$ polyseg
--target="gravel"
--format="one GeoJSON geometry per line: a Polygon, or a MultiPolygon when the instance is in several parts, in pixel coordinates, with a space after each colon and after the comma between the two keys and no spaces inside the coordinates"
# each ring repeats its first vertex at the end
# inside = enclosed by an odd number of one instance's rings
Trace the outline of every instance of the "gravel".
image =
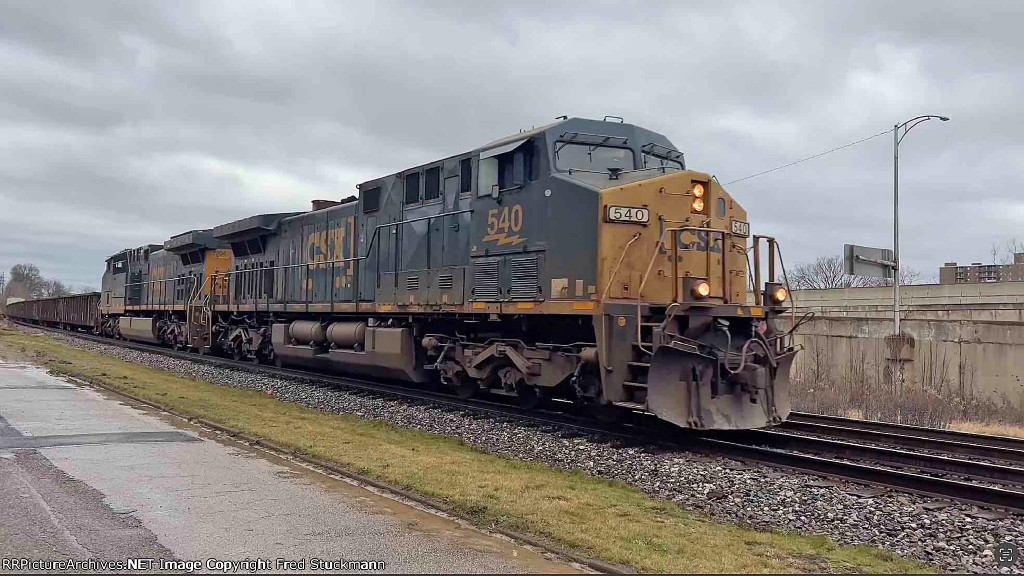
{"type": "Polygon", "coordinates": [[[625,445],[599,437],[539,428],[504,418],[483,418],[479,415],[422,404],[416,404],[322,386],[314,382],[275,377],[95,343],[60,334],[42,333],[76,348],[103,353],[125,361],[166,370],[185,377],[270,393],[280,400],[298,403],[317,410],[350,414],[399,426],[457,437],[485,451],[512,458],[541,462],[560,468],[582,470],[591,475],[624,481],[652,496],[672,501],[722,522],[739,524],[759,529],[824,534],[837,543],[876,546],[906,557],[928,562],[945,571],[981,573],[1024,573],[1024,558],[1019,557],[1013,567],[997,567],[994,550],[1000,542],[1012,542],[1024,548],[1024,516],[1002,514],[959,503],[938,500],[730,460],[682,452],[666,452],[625,445]]]}

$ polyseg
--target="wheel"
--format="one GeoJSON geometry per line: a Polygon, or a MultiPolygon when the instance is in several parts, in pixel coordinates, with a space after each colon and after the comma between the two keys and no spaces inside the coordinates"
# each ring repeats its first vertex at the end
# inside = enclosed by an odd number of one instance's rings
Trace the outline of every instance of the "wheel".
{"type": "Polygon", "coordinates": [[[521,383],[516,385],[516,401],[519,406],[526,409],[534,409],[541,403],[542,397],[541,393],[534,387],[521,383]]]}
{"type": "Polygon", "coordinates": [[[476,396],[479,391],[479,386],[477,382],[471,378],[459,376],[456,384],[453,389],[457,396],[462,399],[467,399],[476,396]]]}
{"type": "Polygon", "coordinates": [[[235,361],[240,361],[243,357],[243,352],[240,344],[237,344],[232,347],[231,358],[235,361]]]}
{"type": "Polygon", "coordinates": [[[610,404],[602,404],[594,403],[589,405],[589,411],[592,416],[599,421],[608,424],[612,424],[621,421],[623,417],[623,411],[617,407],[610,404]]]}
{"type": "Polygon", "coordinates": [[[278,357],[274,359],[274,366],[278,368],[282,368],[283,367],[283,363],[282,358],[278,357]]]}

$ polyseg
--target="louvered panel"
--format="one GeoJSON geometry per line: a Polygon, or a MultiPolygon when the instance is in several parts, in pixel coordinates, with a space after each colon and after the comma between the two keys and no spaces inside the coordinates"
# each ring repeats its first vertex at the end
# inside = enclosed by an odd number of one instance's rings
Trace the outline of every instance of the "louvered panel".
{"type": "Polygon", "coordinates": [[[511,281],[510,296],[514,299],[533,299],[537,298],[539,281],[538,276],[538,259],[534,257],[511,259],[510,263],[511,281]]]}
{"type": "Polygon", "coordinates": [[[487,300],[498,300],[500,296],[499,279],[499,263],[497,260],[483,261],[478,260],[474,262],[474,283],[473,294],[475,298],[487,300]]]}
{"type": "Polygon", "coordinates": [[[440,274],[438,277],[438,288],[441,290],[450,290],[453,286],[453,274],[440,274]]]}
{"type": "Polygon", "coordinates": [[[419,289],[419,276],[408,276],[406,279],[406,290],[411,291],[415,291],[419,289]]]}

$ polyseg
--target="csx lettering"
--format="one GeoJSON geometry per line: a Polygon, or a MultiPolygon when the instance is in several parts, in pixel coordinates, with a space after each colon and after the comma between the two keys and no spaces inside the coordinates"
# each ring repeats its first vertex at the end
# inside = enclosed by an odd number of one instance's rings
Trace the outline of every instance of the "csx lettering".
{"type": "MultiPolygon", "coordinates": [[[[681,250],[691,250],[715,253],[722,253],[723,248],[721,235],[717,234],[709,238],[709,233],[706,231],[693,231],[689,232],[683,232],[675,234],[678,247],[681,250]],[[696,239],[693,241],[688,241],[689,236],[696,239]]],[[[661,233],[665,239],[665,245],[658,250],[664,254],[671,245],[671,236],[664,233],[664,223],[660,223],[661,233]]]]}

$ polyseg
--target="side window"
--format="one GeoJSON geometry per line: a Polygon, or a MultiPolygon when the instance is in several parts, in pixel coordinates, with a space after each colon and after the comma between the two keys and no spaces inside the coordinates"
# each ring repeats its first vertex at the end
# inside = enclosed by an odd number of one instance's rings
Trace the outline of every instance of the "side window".
{"type": "MultiPolygon", "coordinates": [[[[478,168],[478,178],[477,195],[489,195],[495,187],[500,190],[512,188],[526,184],[539,178],[539,168],[536,151],[538,147],[534,140],[527,140],[516,145],[512,144],[481,153],[478,168]],[[516,146],[510,150],[507,146],[516,146]]],[[[464,171],[469,169],[469,165],[463,165],[464,171]]]]}
{"type": "Polygon", "coordinates": [[[363,206],[363,213],[366,213],[379,210],[380,206],[380,197],[381,189],[379,186],[362,192],[363,206]]]}
{"type": "Polygon", "coordinates": [[[499,168],[499,189],[505,189],[524,184],[533,180],[534,172],[533,166],[534,162],[533,148],[528,141],[514,150],[498,156],[499,168]]]}
{"type": "Polygon", "coordinates": [[[419,201],[419,184],[420,178],[419,171],[405,175],[405,193],[404,204],[412,204],[419,201]]]}
{"type": "Polygon", "coordinates": [[[514,186],[514,153],[510,152],[497,156],[498,164],[498,181],[499,189],[503,190],[514,186]]]}
{"type": "Polygon", "coordinates": [[[467,193],[472,191],[472,158],[467,158],[460,161],[460,193],[467,193]]]}
{"type": "Polygon", "coordinates": [[[440,187],[440,167],[434,167],[426,170],[424,174],[425,181],[424,186],[424,200],[427,201],[436,199],[440,197],[441,188],[440,187]]]}
{"type": "Polygon", "coordinates": [[[261,254],[263,251],[263,246],[261,237],[256,237],[247,241],[246,244],[249,254],[261,254]]]}

